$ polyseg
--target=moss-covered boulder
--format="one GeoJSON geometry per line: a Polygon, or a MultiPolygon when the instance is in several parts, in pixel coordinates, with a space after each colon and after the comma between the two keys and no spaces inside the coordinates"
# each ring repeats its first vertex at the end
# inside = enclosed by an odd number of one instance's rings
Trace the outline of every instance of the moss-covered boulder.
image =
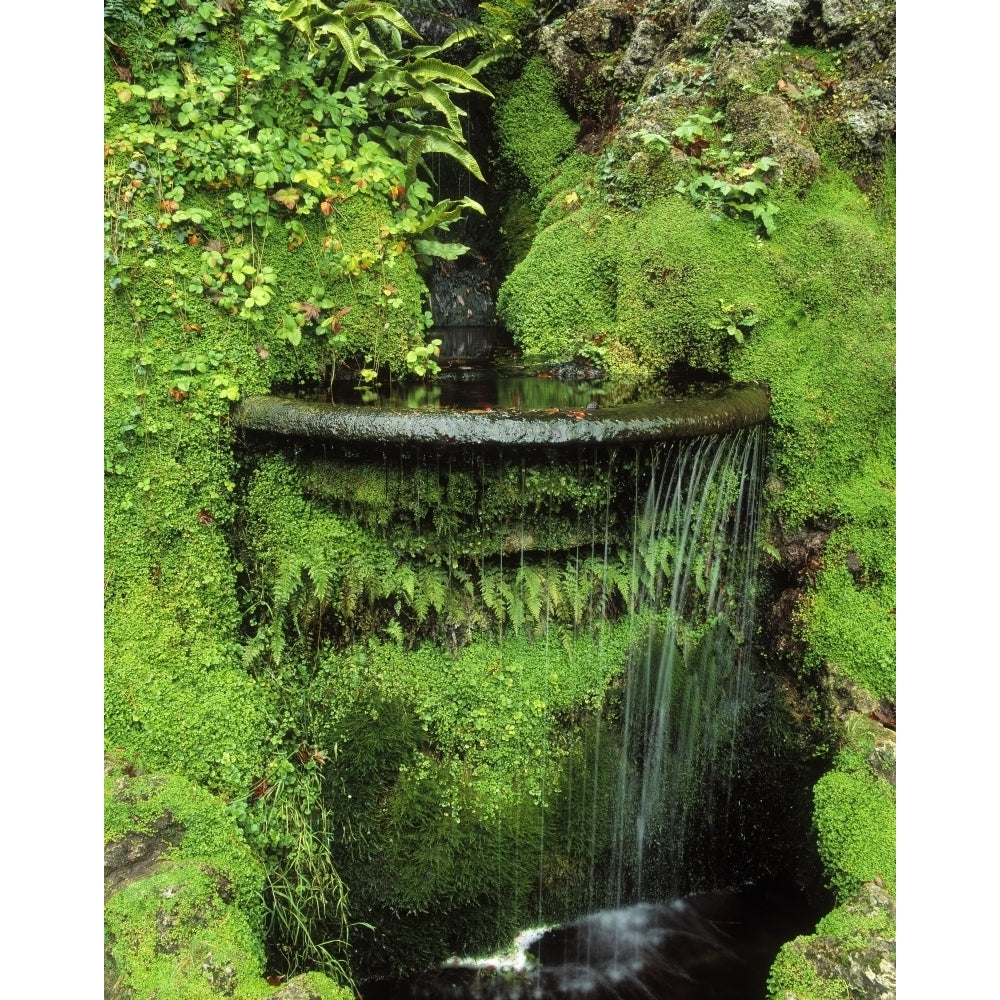
{"type": "Polygon", "coordinates": [[[865,883],[853,896],[821,919],[814,934],[797,938],[783,946],[771,970],[768,986],[768,1000],[892,1000],[896,997],[895,904],[894,896],[878,883],[865,883]]]}
{"type": "MultiPolygon", "coordinates": [[[[106,769],[105,806],[105,996],[113,1000],[151,996],[174,1000],[203,1000],[222,996],[248,1000],[278,995],[265,977],[263,887],[264,869],[245,842],[226,804],[182,777],[138,773],[132,765],[110,760],[106,769]]],[[[311,993],[301,993],[319,1000],[347,1000],[352,995],[324,977],[314,977],[311,993]]]]}

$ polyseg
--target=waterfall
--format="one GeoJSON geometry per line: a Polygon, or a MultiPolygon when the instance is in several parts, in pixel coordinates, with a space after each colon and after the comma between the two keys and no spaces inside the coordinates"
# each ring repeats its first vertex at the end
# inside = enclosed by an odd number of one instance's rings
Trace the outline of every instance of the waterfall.
{"type": "Polygon", "coordinates": [[[712,780],[729,766],[736,731],[749,686],[749,655],[755,593],[756,540],[762,429],[758,426],[723,435],[660,444],[650,457],[644,492],[636,491],[632,573],[642,588],[637,603],[655,613],[654,624],[629,664],[620,719],[621,742],[612,830],[612,855],[608,883],[595,902],[610,907],[668,898],[683,864],[689,812],[713,816],[712,789],[721,783],[712,780]]]}

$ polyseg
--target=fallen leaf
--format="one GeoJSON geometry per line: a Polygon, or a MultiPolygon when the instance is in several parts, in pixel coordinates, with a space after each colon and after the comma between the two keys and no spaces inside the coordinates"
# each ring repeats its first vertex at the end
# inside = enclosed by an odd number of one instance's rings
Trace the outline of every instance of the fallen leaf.
{"type": "Polygon", "coordinates": [[[169,391],[175,402],[179,402],[188,397],[188,392],[172,386],[169,391]]]}
{"type": "Polygon", "coordinates": [[[215,523],[215,519],[211,512],[206,509],[202,509],[199,513],[198,518],[198,522],[203,525],[210,525],[215,523]]]}

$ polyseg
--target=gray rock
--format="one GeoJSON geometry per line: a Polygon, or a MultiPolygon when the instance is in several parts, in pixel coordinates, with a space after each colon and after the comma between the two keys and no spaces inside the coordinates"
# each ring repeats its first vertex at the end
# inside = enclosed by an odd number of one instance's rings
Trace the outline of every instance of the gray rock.
{"type": "Polygon", "coordinates": [[[644,18],[638,23],[621,61],[614,73],[615,80],[625,87],[637,87],[641,85],[650,71],[654,66],[662,50],[669,39],[669,35],[653,21],[644,18]]]}
{"type": "Polygon", "coordinates": [[[787,40],[795,28],[804,19],[804,3],[800,0],[751,0],[747,7],[747,15],[762,37],[787,40]]]}

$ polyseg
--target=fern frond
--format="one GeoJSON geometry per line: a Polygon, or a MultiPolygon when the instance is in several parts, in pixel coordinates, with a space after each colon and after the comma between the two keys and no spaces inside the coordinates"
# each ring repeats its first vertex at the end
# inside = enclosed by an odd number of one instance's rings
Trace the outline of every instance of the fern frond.
{"type": "Polygon", "coordinates": [[[462,89],[478,93],[490,98],[494,96],[491,91],[466,69],[433,57],[412,61],[407,66],[407,70],[415,77],[423,83],[430,82],[450,84],[462,89]]]}
{"type": "Polygon", "coordinates": [[[340,8],[343,15],[362,21],[376,18],[387,23],[401,33],[420,40],[420,35],[403,15],[393,6],[368,0],[350,0],[340,8]]]}
{"type": "Polygon", "coordinates": [[[475,158],[465,149],[444,129],[437,126],[426,126],[421,129],[421,136],[424,140],[423,153],[439,153],[450,156],[458,162],[478,179],[485,183],[485,179],[475,158]]]}

